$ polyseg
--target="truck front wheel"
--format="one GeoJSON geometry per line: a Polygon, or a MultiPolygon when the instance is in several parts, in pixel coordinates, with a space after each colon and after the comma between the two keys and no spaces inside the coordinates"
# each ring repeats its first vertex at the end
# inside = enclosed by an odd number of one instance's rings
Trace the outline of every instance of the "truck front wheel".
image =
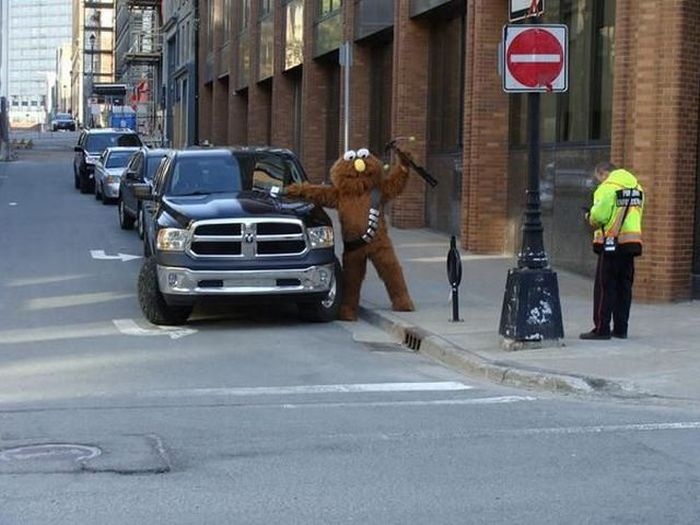
{"type": "Polygon", "coordinates": [[[298,304],[299,313],[301,318],[307,321],[316,322],[330,322],[337,319],[340,306],[342,291],[342,271],[340,263],[336,258],[334,268],[334,272],[330,289],[325,298],[316,302],[302,302],[298,304]]]}
{"type": "Polygon", "coordinates": [[[168,305],[158,287],[157,270],[157,263],[153,257],[148,257],[144,262],[141,268],[138,278],[138,298],[141,309],[145,317],[152,323],[158,325],[180,325],[185,323],[192,311],[193,306],[168,305]]]}

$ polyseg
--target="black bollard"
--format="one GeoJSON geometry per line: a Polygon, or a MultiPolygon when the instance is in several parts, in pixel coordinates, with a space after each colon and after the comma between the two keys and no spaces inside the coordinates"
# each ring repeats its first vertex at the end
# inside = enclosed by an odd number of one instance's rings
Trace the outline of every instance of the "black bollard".
{"type": "Polygon", "coordinates": [[[453,234],[450,241],[450,248],[447,257],[447,275],[451,286],[452,312],[452,321],[455,322],[462,321],[459,317],[459,307],[458,288],[461,282],[462,272],[461,257],[456,245],[456,239],[453,234]]]}

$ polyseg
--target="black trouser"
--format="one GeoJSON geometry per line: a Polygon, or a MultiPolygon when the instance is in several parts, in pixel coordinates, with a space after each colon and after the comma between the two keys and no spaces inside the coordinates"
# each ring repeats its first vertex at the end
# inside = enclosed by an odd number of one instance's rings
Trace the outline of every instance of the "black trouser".
{"type": "Polygon", "coordinates": [[[602,334],[610,334],[611,319],[614,326],[613,333],[621,335],[627,335],[629,316],[632,298],[632,288],[634,277],[634,255],[625,253],[602,253],[598,257],[594,294],[594,311],[593,318],[596,332],[602,334]]]}

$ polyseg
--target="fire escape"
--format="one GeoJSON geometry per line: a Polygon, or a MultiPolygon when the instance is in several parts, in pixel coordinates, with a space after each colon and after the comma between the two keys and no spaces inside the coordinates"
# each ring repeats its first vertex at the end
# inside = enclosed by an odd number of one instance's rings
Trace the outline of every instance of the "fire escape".
{"type": "Polygon", "coordinates": [[[127,96],[124,102],[125,109],[129,107],[136,113],[137,130],[147,143],[158,144],[162,141],[163,117],[158,102],[158,90],[161,60],[162,38],[160,30],[160,0],[117,0],[117,31],[116,54],[117,58],[116,71],[119,82],[127,85],[127,96]]]}

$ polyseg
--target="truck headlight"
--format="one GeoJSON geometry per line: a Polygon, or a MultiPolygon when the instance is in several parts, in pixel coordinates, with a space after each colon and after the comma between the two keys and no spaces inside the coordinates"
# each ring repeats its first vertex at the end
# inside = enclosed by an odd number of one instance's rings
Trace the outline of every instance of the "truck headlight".
{"type": "Polygon", "coordinates": [[[188,230],[173,228],[162,228],[158,233],[156,243],[156,249],[163,251],[184,251],[189,237],[189,233],[188,230]]]}
{"type": "Polygon", "coordinates": [[[324,226],[320,227],[316,227],[308,228],[308,235],[310,243],[312,249],[334,247],[334,233],[332,227],[328,226],[324,226]]]}
{"type": "Polygon", "coordinates": [[[91,156],[87,155],[85,160],[86,162],[86,164],[93,165],[97,163],[99,159],[99,157],[95,156],[91,156]]]}

